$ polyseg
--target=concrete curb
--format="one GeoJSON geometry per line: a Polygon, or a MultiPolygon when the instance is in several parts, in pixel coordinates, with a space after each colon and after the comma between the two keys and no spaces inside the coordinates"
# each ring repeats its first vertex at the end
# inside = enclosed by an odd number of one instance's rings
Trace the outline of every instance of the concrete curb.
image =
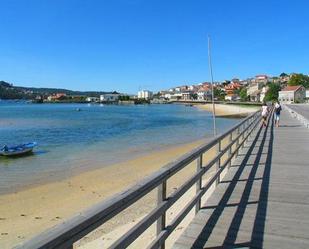
{"type": "Polygon", "coordinates": [[[298,113],[296,111],[285,105],[282,106],[290,113],[290,114],[293,118],[298,119],[304,126],[305,124],[305,127],[309,129],[309,120],[305,118],[305,117],[298,113]]]}

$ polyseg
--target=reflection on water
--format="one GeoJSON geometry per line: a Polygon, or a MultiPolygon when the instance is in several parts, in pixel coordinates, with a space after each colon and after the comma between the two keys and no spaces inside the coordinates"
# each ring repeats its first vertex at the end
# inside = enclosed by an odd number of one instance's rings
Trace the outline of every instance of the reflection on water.
{"type": "MultiPolygon", "coordinates": [[[[9,192],[11,188],[22,187],[29,184],[45,182],[53,178],[67,177],[85,170],[106,165],[133,157],[137,155],[168,146],[191,141],[211,136],[212,132],[212,122],[210,113],[205,112],[192,107],[188,107],[181,105],[146,105],[130,106],[71,104],[45,104],[41,105],[35,104],[6,103],[0,102],[0,146],[4,144],[16,144],[34,141],[38,142],[38,146],[32,155],[20,158],[10,158],[0,157],[0,193],[9,192]],[[79,107],[83,111],[76,111],[79,107]]],[[[235,124],[238,120],[228,119],[218,119],[218,127],[221,131],[235,124]]]]}

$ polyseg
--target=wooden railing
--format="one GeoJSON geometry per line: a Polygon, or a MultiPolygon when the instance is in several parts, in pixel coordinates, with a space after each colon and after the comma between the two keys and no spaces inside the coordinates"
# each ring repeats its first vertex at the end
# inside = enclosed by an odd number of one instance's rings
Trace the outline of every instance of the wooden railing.
{"type": "Polygon", "coordinates": [[[143,232],[157,221],[157,230],[156,237],[147,248],[165,248],[165,241],[191,210],[195,208],[196,212],[201,208],[201,200],[209,188],[219,183],[222,172],[230,166],[233,158],[238,155],[238,152],[252,132],[259,123],[261,114],[257,112],[246,118],[229,130],[221,135],[217,136],[207,143],[202,145],[181,157],[175,161],[168,164],[152,175],[125,191],[88,209],[79,215],[63,223],[40,234],[15,248],[43,249],[54,248],[73,248],[73,244],[112,218],[120,213],[156,188],[157,188],[158,201],[156,207],[126,233],[113,243],[109,248],[125,248],[138,238],[143,232]],[[196,159],[196,172],[171,194],[167,197],[167,182],[171,177],[194,161],[196,159]],[[197,186],[195,195],[192,199],[188,200],[186,205],[167,226],[166,222],[166,213],[172,205],[184,195],[193,185],[197,186]],[[203,155],[210,150],[216,148],[215,157],[203,164],[203,155]],[[206,183],[202,185],[202,178],[210,169],[214,169],[214,174],[210,177],[206,183]]]}

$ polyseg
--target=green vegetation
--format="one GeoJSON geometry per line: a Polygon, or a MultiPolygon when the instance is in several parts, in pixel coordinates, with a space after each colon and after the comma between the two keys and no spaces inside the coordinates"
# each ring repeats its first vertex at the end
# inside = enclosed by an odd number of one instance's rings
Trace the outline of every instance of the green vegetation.
{"type": "Polygon", "coordinates": [[[215,88],[214,91],[214,95],[217,100],[224,101],[226,93],[221,89],[215,88]]]}
{"type": "Polygon", "coordinates": [[[276,83],[271,83],[269,84],[268,85],[269,89],[266,94],[264,100],[267,101],[274,101],[278,100],[279,94],[280,89],[281,91],[280,85],[276,83]]]}
{"type": "Polygon", "coordinates": [[[9,83],[4,81],[0,81],[0,99],[32,99],[35,97],[31,92],[23,91],[20,90],[14,87],[13,86],[13,85],[9,83]]]}
{"type": "Polygon", "coordinates": [[[82,103],[86,102],[86,96],[62,96],[58,98],[59,99],[54,102],[69,103],[82,103]]]}
{"type": "Polygon", "coordinates": [[[241,99],[241,101],[245,101],[244,102],[249,100],[249,96],[247,94],[247,90],[245,87],[241,89],[239,93],[239,95],[241,99]]]}
{"type": "Polygon", "coordinates": [[[134,104],[150,104],[150,100],[142,99],[135,99],[134,102],[134,104]]]}
{"type": "Polygon", "coordinates": [[[126,95],[124,96],[119,96],[119,100],[122,101],[129,101],[130,100],[130,96],[126,95]]]}
{"type": "Polygon", "coordinates": [[[302,74],[293,74],[288,83],[288,85],[293,86],[299,85],[303,85],[305,88],[309,88],[309,76],[302,74]]]}
{"type": "MultiPolygon", "coordinates": [[[[50,95],[58,93],[63,93],[67,95],[62,101],[67,102],[81,102],[85,101],[85,96],[94,97],[98,97],[102,94],[109,93],[111,92],[91,91],[84,92],[78,91],[73,91],[65,89],[53,88],[43,88],[23,87],[19,87],[12,84],[4,81],[0,81],[0,99],[23,99],[34,100],[37,96],[41,96],[45,99],[50,95]]],[[[116,91],[111,93],[117,93],[116,91]]]]}
{"type": "Polygon", "coordinates": [[[289,75],[287,74],[283,72],[283,73],[280,74],[280,77],[285,77],[289,75]]]}

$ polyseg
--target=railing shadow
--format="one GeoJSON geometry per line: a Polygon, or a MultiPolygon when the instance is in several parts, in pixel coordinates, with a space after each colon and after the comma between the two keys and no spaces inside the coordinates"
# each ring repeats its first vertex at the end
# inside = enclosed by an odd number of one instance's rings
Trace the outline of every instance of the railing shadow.
{"type": "MultiPolygon", "coordinates": [[[[214,211],[212,213],[191,248],[197,249],[198,248],[239,248],[243,247],[250,248],[263,248],[263,243],[266,213],[267,209],[267,200],[269,188],[269,181],[271,166],[273,139],[274,122],[270,120],[269,125],[264,129],[260,128],[256,136],[244,157],[236,172],[231,180],[226,182],[229,184],[217,206],[213,206],[214,211]],[[232,207],[228,203],[236,187],[239,182],[246,183],[239,203],[235,204],[236,210],[231,221],[224,239],[221,245],[208,247],[206,242],[208,241],[225,208],[232,207]],[[257,205],[256,214],[254,218],[253,225],[251,232],[251,240],[244,243],[237,243],[237,236],[240,230],[240,226],[244,216],[247,207],[253,204],[257,205]],[[245,181],[240,178],[249,161],[253,151],[256,147],[258,149],[248,177],[245,181]],[[254,184],[257,180],[262,183],[257,203],[249,201],[250,195],[254,184]],[[263,176],[261,177],[256,177],[257,171],[260,167],[264,167],[263,176]],[[265,156],[266,153],[266,161],[261,161],[263,155],[265,156]],[[264,134],[261,134],[263,130],[264,134]]],[[[204,207],[204,209],[209,209],[212,207],[204,207]]]]}

